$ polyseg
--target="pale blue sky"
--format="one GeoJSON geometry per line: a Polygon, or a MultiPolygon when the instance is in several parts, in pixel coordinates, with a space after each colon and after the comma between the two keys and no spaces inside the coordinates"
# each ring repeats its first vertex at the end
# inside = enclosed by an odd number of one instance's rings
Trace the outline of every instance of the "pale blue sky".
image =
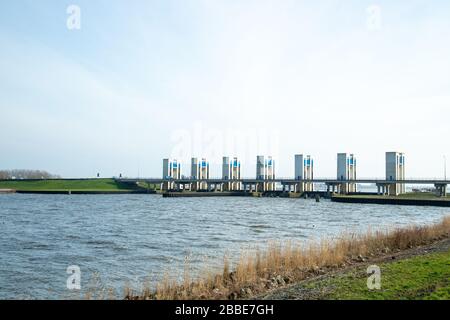
{"type": "Polygon", "coordinates": [[[446,1],[355,1],[180,0],[176,1],[83,1],[19,0],[2,3],[0,13],[0,169],[26,168],[43,169],[68,177],[92,176],[99,171],[103,177],[121,174],[129,176],[161,176],[162,157],[181,156],[186,163],[191,155],[211,157],[214,177],[220,175],[220,156],[225,153],[243,158],[244,176],[254,176],[256,153],[272,154],[276,157],[279,176],[293,176],[294,153],[309,153],[315,158],[316,176],[336,176],[336,152],[353,152],[358,157],[358,176],[384,176],[384,151],[400,150],[407,153],[407,176],[441,177],[443,173],[443,155],[450,157],[450,3],[446,1]],[[68,30],[66,8],[73,3],[81,8],[81,30],[68,30]],[[368,26],[368,7],[373,5],[381,9],[380,29],[374,30],[368,26]],[[273,136],[270,143],[265,143],[265,136],[273,136]]]}

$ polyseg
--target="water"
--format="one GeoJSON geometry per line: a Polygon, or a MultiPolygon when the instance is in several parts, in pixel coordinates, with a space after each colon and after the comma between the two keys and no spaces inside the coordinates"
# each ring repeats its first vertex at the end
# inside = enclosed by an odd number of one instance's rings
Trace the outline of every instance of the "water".
{"type": "Polygon", "coordinates": [[[8,194],[0,196],[0,298],[78,298],[81,294],[66,289],[67,272],[68,265],[78,265],[81,269],[82,295],[91,287],[97,287],[101,284],[114,289],[118,298],[122,297],[123,287],[128,286],[138,289],[145,282],[152,283],[162,277],[165,271],[183,271],[184,259],[188,255],[194,272],[203,264],[220,265],[226,251],[236,257],[242,248],[264,246],[268,240],[295,239],[301,240],[336,235],[343,231],[365,230],[369,227],[398,226],[414,223],[426,224],[436,222],[449,213],[449,208],[368,205],[334,203],[324,200],[317,204],[314,200],[296,199],[236,197],[212,198],[163,198],[157,195],[43,195],[8,194]]]}

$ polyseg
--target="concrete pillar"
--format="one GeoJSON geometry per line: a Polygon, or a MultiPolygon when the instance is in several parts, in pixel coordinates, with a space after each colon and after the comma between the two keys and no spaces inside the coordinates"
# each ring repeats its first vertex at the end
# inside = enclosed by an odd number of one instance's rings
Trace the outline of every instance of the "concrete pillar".
{"type": "Polygon", "coordinates": [[[445,184],[436,184],[435,186],[437,193],[438,196],[442,197],[446,197],[447,195],[447,185],[445,184]]]}

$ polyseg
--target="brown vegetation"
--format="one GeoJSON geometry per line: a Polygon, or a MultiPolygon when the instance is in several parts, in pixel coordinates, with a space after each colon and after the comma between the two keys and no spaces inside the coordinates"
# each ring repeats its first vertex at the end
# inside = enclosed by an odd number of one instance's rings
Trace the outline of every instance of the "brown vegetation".
{"type": "Polygon", "coordinates": [[[450,217],[446,217],[439,223],[428,226],[411,226],[392,230],[378,231],[369,231],[364,234],[346,234],[333,241],[329,240],[324,240],[303,245],[290,242],[283,243],[271,242],[265,251],[243,252],[236,266],[231,272],[229,262],[225,257],[223,270],[221,274],[210,272],[205,273],[196,280],[191,280],[188,265],[185,269],[183,282],[178,282],[167,276],[158,284],[155,290],[148,288],[139,293],[126,290],[126,299],[228,299],[249,298],[253,296],[287,284],[302,280],[314,275],[323,274],[329,271],[357,262],[363,262],[370,257],[380,256],[390,252],[399,251],[419,246],[450,237],[450,217]]]}

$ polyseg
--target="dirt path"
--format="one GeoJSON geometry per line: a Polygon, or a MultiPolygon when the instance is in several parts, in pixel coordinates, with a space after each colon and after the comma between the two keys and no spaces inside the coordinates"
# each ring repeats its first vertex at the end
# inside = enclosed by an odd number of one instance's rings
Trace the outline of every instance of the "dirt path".
{"type": "Polygon", "coordinates": [[[312,277],[294,284],[281,288],[276,289],[266,294],[254,297],[256,299],[290,300],[313,300],[324,299],[326,293],[318,289],[312,289],[304,287],[309,283],[338,276],[372,264],[394,262],[400,260],[411,258],[417,256],[421,256],[433,253],[450,251],[450,237],[436,242],[432,244],[392,253],[369,259],[363,262],[357,262],[344,268],[318,276],[312,277]]]}

